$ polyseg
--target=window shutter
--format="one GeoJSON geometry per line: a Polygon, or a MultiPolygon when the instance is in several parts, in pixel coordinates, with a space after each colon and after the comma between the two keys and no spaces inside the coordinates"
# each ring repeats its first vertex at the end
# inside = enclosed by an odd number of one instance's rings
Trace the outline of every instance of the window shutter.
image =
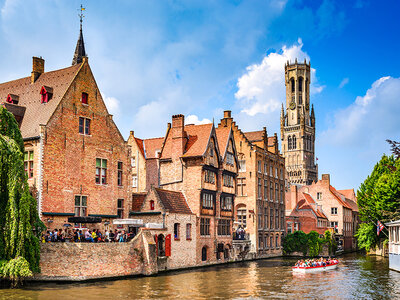
{"type": "Polygon", "coordinates": [[[166,236],[165,243],[165,254],[167,257],[171,256],[171,234],[169,234],[166,236]]]}
{"type": "Polygon", "coordinates": [[[156,245],[156,253],[158,257],[158,237],[156,234],[154,237],[156,245]]]}

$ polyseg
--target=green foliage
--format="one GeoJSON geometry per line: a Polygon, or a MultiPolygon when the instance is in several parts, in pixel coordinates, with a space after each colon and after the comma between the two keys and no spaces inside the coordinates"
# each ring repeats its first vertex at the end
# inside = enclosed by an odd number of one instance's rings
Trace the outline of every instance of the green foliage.
{"type": "Polygon", "coordinates": [[[329,251],[329,255],[334,255],[337,249],[337,245],[335,240],[332,236],[331,232],[328,230],[326,230],[324,234],[324,245],[325,243],[328,247],[329,251]]]}
{"type": "Polygon", "coordinates": [[[6,265],[0,264],[0,275],[6,276],[15,281],[15,277],[19,274],[24,277],[35,272],[39,272],[40,246],[38,238],[40,231],[39,227],[45,228],[38,216],[36,206],[36,200],[30,195],[24,168],[24,147],[23,140],[14,116],[1,106],[0,109],[0,228],[4,229],[0,231],[0,258],[9,261],[6,265]],[[25,270],[27,265],[30,273],[25,270]],[[37,236],[33,233],[35,229],[37,236]],[[9,277],[10,273],[13,277],[9,277]]]}
{"type": "Polygon", "coordinates": [[[308,255],[312,257],[318,256],[321,250],[323,245],[333,246],[334,248],[335,244],[329,231],[326,231],[324,238],[320,238],[319,235],[316,231],[312,231],[306,235],[303,231],[296,231],[295,233],[289,234],[284,238],[283,243],[283,249],[284,253],[289,254],[298,251],[303,253],[303,255],[308,255]]]}
{"type": "Polygon", "coordinates": [[[362,224],[358,230],[357,234],[359,247],[368,250],[381,242],[386,237],[384,233],[377,237],[376,230],[377,219],[383,223],[400,218],[400,159],[395,159],[394,155],[390,156],[383,155],[381,159],[375,166],[371,174],[361,185],[357,193],[357,200],[359,208],[360,219],[365,225],[362,224]]]}
{"type": "Polygon", "coordinates": [[[32,276],[33,274],[31,270],[30,271],[30,266],[27,260],[23,257],[20,256],[10,260],[2,266],[3,276],[3,277],[11,280],[13,284],[13,286],[16,286],[23,278],[32,276]]]}

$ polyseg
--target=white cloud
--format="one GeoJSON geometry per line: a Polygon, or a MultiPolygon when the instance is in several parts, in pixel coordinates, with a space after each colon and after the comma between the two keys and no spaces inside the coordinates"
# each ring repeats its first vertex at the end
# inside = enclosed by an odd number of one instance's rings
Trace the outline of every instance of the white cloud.
{"type": "Polygon", "coordinates": [[[103,98],[109,113],[116,116],[117,115],[119,114],[120,110],[120,104],[119,100],[114,97],[109,97],[104,94],[102,94],[102,96],[103,98]]]}
{"type": "MultiPolygon", "coordinates": [[[[302,50],[303,44],[300,38],[297,43],[289,47],[283,46],[279,53],[271,53],[264,57],[261,63],[251,65],[246,68],[247,72],[239,78],[237,83],[238,89],[235,95],[243,112],[248,115],[253,116],[259,113],[264,114],[276,113],[280,106],[280,103],[285,102],[284,64],[288,61],[294,62],[296,58],[300,63],[305,60],[309,61],[310,59],[307,53],[302,50]]],[[[324,87],[317,84],[315,76],[315,69],[312,69],[311,92],[313,94],[320,93],[324,87]]]]}
{"type": "Polygon", "coordinates": [[[339,88],[342,88],[349,83],[349,78],[344,78],[339,85],[339,88]]]}
{"type": "Polygon", "coordinates": [[[211,123],[211,121],[210,120],[205,118],[201,120],[199,120],[198,116],[194,115],[188,115],[185,119],[185,123],[188,124],[193,124],[198,125],[211,123]]]}

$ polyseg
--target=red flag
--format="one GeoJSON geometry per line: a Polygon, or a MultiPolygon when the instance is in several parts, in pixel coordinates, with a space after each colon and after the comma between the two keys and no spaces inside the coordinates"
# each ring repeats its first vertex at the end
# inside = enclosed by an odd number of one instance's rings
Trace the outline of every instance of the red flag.
{"type": "Polygon", "coordinates": [[[384,225],[378,220],[377,227],[377,234],[379,237],[380,232],[384,229],[384,225]]]}

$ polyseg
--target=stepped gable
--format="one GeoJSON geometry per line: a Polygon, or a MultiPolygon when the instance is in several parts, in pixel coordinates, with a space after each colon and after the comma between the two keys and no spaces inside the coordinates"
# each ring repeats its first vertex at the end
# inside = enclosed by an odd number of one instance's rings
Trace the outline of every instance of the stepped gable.
{"type": "Polygon", "coordinates": [[[277,144],[277,137],[275,136],[271,136],[269,137],[268,138],[268,147],[271,147],[275,145],[276,142],[277,144]]]}
{"type": "Polygon", "coordinates": [[[142,206],[144,201],[147,194],[148,193],[132,193],[132,211],[138,212],[139,210],[140,212],[141,206],[142,206]]]}
{"type": "Polygon", "coordinates": [[[223,157],[224,157],[226,152],[230,134],[230,128],[228,127],[219,127],[215,129],[217,138],[218,145],[220,148],[220,152],[222,156],[223,157]]]}
{"type": "Polygon", "coordinates": [[[165,209],[166,210],[171,213],[188,214],[192,214],[192,212],[189,207],[184,196],[181,192],[171,191],[157,188],[153,188],[165,209]]]}
{"type": "Polygon", "coordinates": [[[24,139],[29,138],[38,137],[40,134],[40,130],[39,125],[46,125],[54,112],[83,64],[78,64],[70,67],[43,73],[38,77],[34,83],[31,83],[31,76],[23,78],[0,84],[0,102],[5,102],[8,94],[11,94],[19,96],[18,106],[22,106],[26,108],[21,124],[20,130],[24,139]],[[48,103],[41,103],[41,90],[44,86],[52,88],[52,96],[48,103]]]}
{"type": "Polygon", "coordinates": [[[154,138],[146,139],[144,140],[145,158],[148,159],[159,158],[157,157],[156,156],[156,152],[157,150],[161,151],[164,140],[163,136],[159,138],[154,138]]]}

